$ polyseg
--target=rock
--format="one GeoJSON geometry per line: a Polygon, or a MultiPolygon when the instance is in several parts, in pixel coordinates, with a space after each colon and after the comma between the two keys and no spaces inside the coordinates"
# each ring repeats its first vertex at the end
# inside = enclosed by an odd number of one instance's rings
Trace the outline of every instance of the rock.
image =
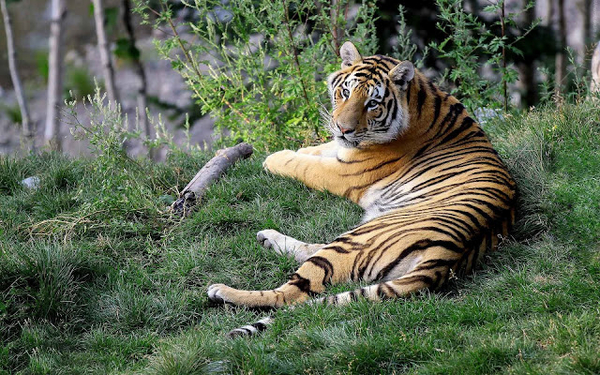
{"type": "Polygon", "coordinates": [[[503,119],[502,109],[494,109],[482,107],[478,108],[475,108],[474,115],[479,123],[483,126],[489,120],[493,118],[496,118],[503,119]]]}
{"type": "Polygon", "coordinates": [[[20,182],[25,187],[29,189],[35,190],[39,188],[40,179],[36,176],[33,176],[26,178],[20,182]]]}

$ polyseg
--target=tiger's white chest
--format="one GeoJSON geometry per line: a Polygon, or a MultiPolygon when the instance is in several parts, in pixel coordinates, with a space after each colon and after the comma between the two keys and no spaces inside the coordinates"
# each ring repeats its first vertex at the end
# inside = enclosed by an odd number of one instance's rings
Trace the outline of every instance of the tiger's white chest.
{"type": "Polygon", "coordinates": [[[362,196],[358,203],[364,210],[362,222],[367,222],[392,211],[411,204],[418,200],[421,195],[420,191],[414,191],[415,182],[403,183],[400,181],[389,181],[385,179],[370,187],[362,196]]]}

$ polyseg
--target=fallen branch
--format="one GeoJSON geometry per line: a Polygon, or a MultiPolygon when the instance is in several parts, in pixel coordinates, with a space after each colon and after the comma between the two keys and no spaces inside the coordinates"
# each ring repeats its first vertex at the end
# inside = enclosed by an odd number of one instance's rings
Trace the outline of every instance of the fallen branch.
{"type": "Polygon", "coordinates": [[[171,213],[178,215],[188,215],[195,204],[201,199],[205,192],[212,183],[220,178],[224,171],[235,163],[238,159],[246,159],[253,153],[253,149],[251,145],[247,143],[241,143],[233,147],[222,149],[217,151],[215,156],[205,164],[205,165],[179,194],[179,198],[171,205],[171,213]]]}

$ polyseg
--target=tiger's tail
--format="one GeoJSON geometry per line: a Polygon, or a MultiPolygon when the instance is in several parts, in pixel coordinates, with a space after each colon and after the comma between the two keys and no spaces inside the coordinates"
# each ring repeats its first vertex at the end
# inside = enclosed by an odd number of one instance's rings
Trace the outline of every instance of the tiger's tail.
{"type": "MultiPolygon", "coordinates": [[[[437,272],[434,277],[429,277],[416,274],[414,272],[402,277],[389,281],[377,283],[350,291],[338,293],[330,296],[317,298],[305,301],[298,304],[285,306],[286,309],[293,310],[301,304],[316,305],[343,306],[362,297],[372,301],[376,301],[407,296],[419,291],[438,286],[446,280],[446,272],[437,272]]],[[[268,316],[256,322],[230,331],[226,336],[230,338],[243,336],[248,337],[258,335],[264,331],[273,323],[274,319],[272,316],[268,316]]],[[[450,270],[444,263],[439,267],[450,270]]]]}
{"type": "Polygon", "coordinates": [[[238,337],[248,337],[257,335],[266,330],[268,326],[272,324],[273,320],[272,316],[268,316],[261,319],[254,323],[249,324],[233,330],[228,333],[227,337],[231,338],[238,337]]]}

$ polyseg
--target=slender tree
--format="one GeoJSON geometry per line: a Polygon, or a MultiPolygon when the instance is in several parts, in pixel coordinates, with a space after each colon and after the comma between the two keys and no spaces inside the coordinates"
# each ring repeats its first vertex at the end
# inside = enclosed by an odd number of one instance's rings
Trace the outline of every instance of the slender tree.
{"type": "Polygon", "coordinates": [[[590,91],[595,93],[596,92],[600,93],[600,41],[596,47],[594,51],[591,64],[592,76],[592,80],[591,84],[590,91]]]}
{"type": "Polygon", "coordinates": [[[114,75],[114,71],[111,59],[111,56],[104,26],[105,23],[103,1],[101,0],[93,0],[94,16],[96,28],[97,39],[103,71],[104,79],[107,93],[109,101],[114,102],[119,102],[118,93],[116,89],[114,75]]]}
{"type": "Polygon", "coordinates": [[[566,33],[565,1],[566,0],[558,0],[557,6],[558,18],[557,16],[558,25],[557,29],[558,33],[558,44],[557,53],[555,59],[555,94],[560,95],[563,91],[566,74],[566,63],[567,63],[565,50],[567,46],[566,33]]]}
{"type": "Polygon", "coordinates": [[[543,25],[551,27],[553,23],[553,17],[555,10],[555,6],[554,1],[556,0],[547,0],[547,8],[545,16],[543,18],[543,25]]]}
{"type": "MultiPolygon", "coordinates": [[[[332,29],[332,34],[334,46],[333,47],[336,52],[339,51],[343,37],[343,31],[336,22],[333,22],[332,29]]],[[[331,7],[330,11],[331,19],[336,20],[340,15],[341,9],[341,5],[339,0],[331,0],[331,7]]]]}
{"type": "Polygon", "coordinates": [[[582,41],[582,51],[580,51],[583,62],[585,60],[586,48],[592,39],[592,19],[593,15],[592,8],[592,0],[582,0],[577,4],[582,20],[582,33],[581,37],[582,41]]]}
{"type": "MultiPolygon", "coordinates": [[[[152,139],[152,134],[146,113],[147,103],[147,81],[144,67],[140,59],[140,52],[136,46],[136,40],[131,20],[131,7],[130,0],[122,0],[123,16],[123,21],[128,36],[129,56],[133,62],[135,69],[135,71],[139,79],[139,84],[137,94],[137,104],[139,116],[139,123],[148,139],[152,139]]],[[[150,157],[154,158],[153,152],[150,152],[150,157]]]]}
{"type": "Polygon", "coordinates": [[[0,9],[3,15],[5,31],[7,43],[8,57],[8,61],[11,78],[17,99],[21,114],[22,126],[22,143],[25,148],[32,152],[35,152],[35,140],[33,127],[30,118],[28,106],[22,88],[16,62],[17,60],[17,56],[12,31],[11,19],[6,4],[6,0],[0,0],[0,9]]]}
{"type": "MultiPolygon", "coordinates": [[[[525,59],[525,61],[519,61],[517,65],[519,73],[519,82],[522,92],[522,105],[526,107],[534,106],[537,101],[537,93],[535,79],[536,65],[537,61],[533,59],[525,59]]],[[[535,7],[531,7],[526,9],[522,16],[521,29],[526,30],[535,20],[535,7]]],[[[526,7],[528,0],[525,0],[523,6],[526,7]]]]}
{"type": "Polygon", "coordinates": [[[51,0],[51,23],[49,45],[49,66],[48,89],[45,137],[45,143],[51,148],[57,150],[61,150],[61,143],[59,137],[59,123],[58,112],[61,104],[62,88],[62,68],[63,62],[62,39],[62,25],[66,12],[64,0],[51,0]]]}
{"type": "MultiPolygon", "coordinates": [[[[501,13],[500,15],[501,35],[503,39],[506,38],[506,13],[505,0],[501,0],[501,5],[500,9],[501,13]]],[[[508,92],[508,83],[506,79],[504,79],[504,73],[502,77],[503,95],[503,100],[504,98],[503,105],[504,111],[508,111],[508,103],[509,99],[508,92]]],[[[506,46],[502,45],[502,65],[503,73],[507,70],[506,50],[506,46]]]]}

